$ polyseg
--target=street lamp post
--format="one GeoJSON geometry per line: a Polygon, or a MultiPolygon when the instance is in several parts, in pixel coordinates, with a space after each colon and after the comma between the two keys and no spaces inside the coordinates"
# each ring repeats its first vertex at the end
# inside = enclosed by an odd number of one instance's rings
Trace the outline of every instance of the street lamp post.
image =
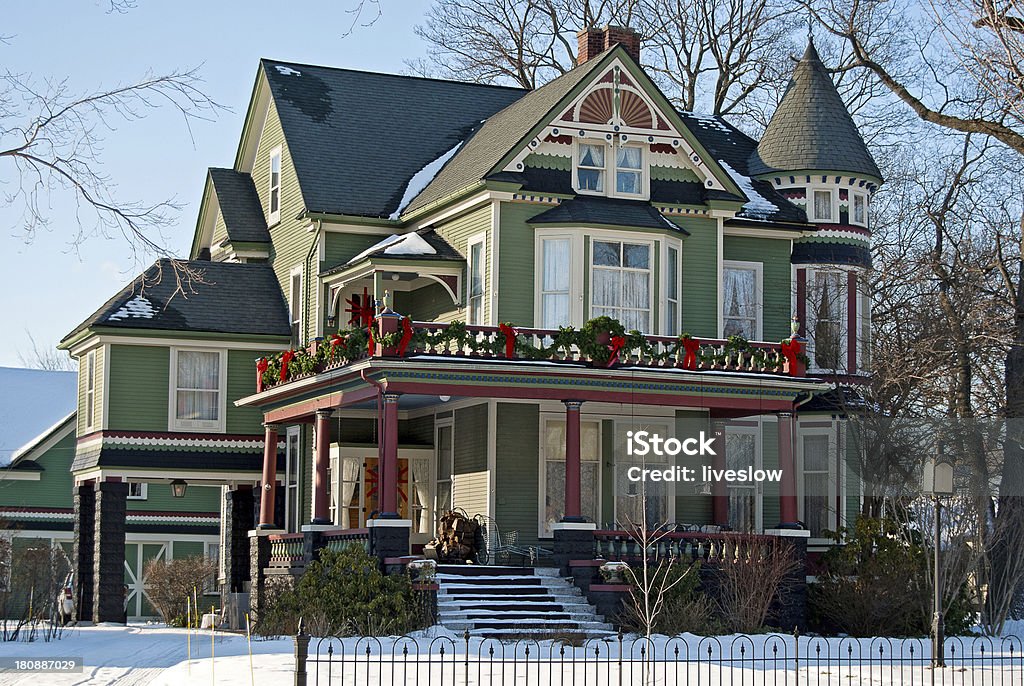
{"type": "Polygon", "coordinates": [[[924,491],[933,497],[934,505],[933,540],[934,567],[933,580],[932,662],[932,668],[944,667],[944,625],[942,595],[941,564],[941,525],[942,497],[953,495],[953,465],[941,456],[941,448],[937,458],[926,464],[923,483],[924,491]]]}

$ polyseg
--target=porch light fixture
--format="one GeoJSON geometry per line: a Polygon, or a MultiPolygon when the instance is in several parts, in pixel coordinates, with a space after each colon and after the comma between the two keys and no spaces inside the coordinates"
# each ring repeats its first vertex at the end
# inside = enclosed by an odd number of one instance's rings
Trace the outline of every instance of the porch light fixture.
{"type": "Polygon", "coordinates": [[[451,398],[451,396],[447,395],[440,395],[439,398],[442,402],[448,402],[451,398]]]}
{"type": "Polygon", "coordinates": [[[172,492],[172,496],[175,498],[182,498],[185,496],[187,488],[187,482],[181,479],[175,479],[170,484],[172,492]]]}

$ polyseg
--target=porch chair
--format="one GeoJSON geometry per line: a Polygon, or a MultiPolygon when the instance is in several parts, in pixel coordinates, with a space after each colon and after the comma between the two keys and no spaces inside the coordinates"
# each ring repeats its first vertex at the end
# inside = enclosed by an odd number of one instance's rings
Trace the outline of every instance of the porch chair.
{"type": "Polygon", "coordinates": [[[513,556],[518,556],[524,565],[528,559],[530,566],[535,566],[539,558],[552,556],[554,552],[537,546],[524,546],[518,545],[518,530],[512,530],[501,532],[496,520],[486,515],[478,514],[474,516],[484,531],[484,550],[477,554],[481,564],[497,564],[501,561],[508,564],[513,556]]]}

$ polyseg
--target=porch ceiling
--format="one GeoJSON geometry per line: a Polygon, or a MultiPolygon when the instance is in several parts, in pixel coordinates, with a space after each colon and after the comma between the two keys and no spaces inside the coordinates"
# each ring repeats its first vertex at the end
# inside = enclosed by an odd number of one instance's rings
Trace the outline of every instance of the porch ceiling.
{"type": "Polygon", "coordinates": [[[454,357],[413,356],[401,359],[372,358],[277,387],[237,401],[238,405],[259,407],[269,422],[300,420],[318,410],[348,407],[376,408],[377,383],[383,391],[402,394],[399,404],[403,409],[438,404],[440,396],[498,398],[528,400],[578,400],[710,409],[714,414],[738,416],[791,410],[797,398],[831,388],[821,380],[774,375],[695,371],[674,368],[624,367],[602,369],[579,363],[466,359],[454,357]]]}

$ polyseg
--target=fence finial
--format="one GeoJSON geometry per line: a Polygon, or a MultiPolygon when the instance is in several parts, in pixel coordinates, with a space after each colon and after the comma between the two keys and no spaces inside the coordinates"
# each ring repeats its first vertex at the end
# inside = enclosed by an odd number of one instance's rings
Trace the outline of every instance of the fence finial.
{"type": "Polygon", "coordinates": [[[304,619],[300,616],[297,627],[297,635],[305,635],[304,626],[304,619]]]}

